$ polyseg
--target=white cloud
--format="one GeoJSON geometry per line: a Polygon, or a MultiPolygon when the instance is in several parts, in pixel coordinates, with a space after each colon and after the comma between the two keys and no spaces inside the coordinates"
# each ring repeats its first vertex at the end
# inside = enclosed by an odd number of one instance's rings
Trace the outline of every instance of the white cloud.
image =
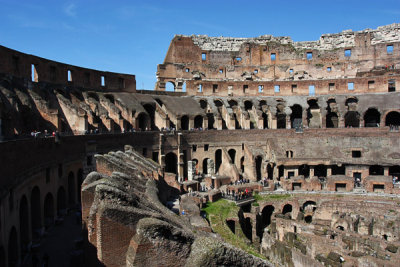
{"type": "Polygon", "coordinates": [[[63,10],[66,15],[71,17],[75,17],[77,13],[76,10],[76,5],[74,3],[70,3],[66,5],[65,5],[63,10]]]}

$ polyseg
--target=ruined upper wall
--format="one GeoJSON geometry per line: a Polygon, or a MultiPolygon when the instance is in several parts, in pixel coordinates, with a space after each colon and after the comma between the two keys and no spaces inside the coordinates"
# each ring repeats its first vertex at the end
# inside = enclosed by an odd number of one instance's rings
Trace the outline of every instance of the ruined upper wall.
{"type": "Polygon", "coordinates": [[[400,73],[400,24],[391,24],[374,30],[368,29],[355,32],[348,30],[335,34],[325,34],[317,41],[295,42],[289,37],[277,37],[266,35],[254,38],[210,37],[201,35],[193,36],[176,35],[171,43],[163,64],[158,64],[156,90],[164,91],[168,83],[172,83],[176,92],[182,92],[186,86],[186,92],[190,95],[247,96],[266,95],[313,95],[330,94],[384,92],[393,91],[392,87],[399,81],[400,73]]]}
{"type": "Polygon", "coordinates": [[[270,42],[276,42],[285,45],[291,44],[297,49],[307,49],[330,50],[338,48],[352,47],[356,45],[356,36],[370,34],[371,38],[371,45],[383,43],[400,42],[400,34],[399,36],[400,25],[398,22],[393,24],[379,27],[375,30],[367,29],[360,31],[345,30],[340,33],[332,34],[323,34],[318,41],[310,41],[294,42],[291,38],[286,36],[282,37],[278,37],[270,35],[263,35],[258,37],[252,38],[217,37],[210,37],[206,35],[199,35],[185,36],[192,38],[195,45],[199,46],[202,50],[209,51],[239,51],[242,45],[246,43],[252,43],[260,45],[270,42]]]}
{"type": "Polygon", "coordinates": [[[123,74],[89,69],[58,62],[27,54],[1,46],[0,47],[0,73],[6,74],[32,82],[43,82],[71,86],[88,88],[103,91],[119,91],[136,92],[136,84],[135,75],[123,74]]]}

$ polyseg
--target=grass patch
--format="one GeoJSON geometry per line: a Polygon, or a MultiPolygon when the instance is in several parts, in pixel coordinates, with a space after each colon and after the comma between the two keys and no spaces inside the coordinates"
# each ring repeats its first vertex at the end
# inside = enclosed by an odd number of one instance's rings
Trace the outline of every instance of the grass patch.
{"type": "Polygon", "coordinates": [[[221,199],[213,203],[209,202],[208,201],[206,207],[202,209],[205,212],[210,223],[213,231],[219,234],[224,240],[232,245],[241,249],[248,253],[260,258],[265,259],[265,257],[259,253],[257,249],[245,238],[240,226],[235,228],[237,229],[240,228],[240,233],[237,235],[232,233],[226,223],[226,219],[233,217],[237,218],[239,209],[240,209],[235,203],[222,199],[221,199]]]}

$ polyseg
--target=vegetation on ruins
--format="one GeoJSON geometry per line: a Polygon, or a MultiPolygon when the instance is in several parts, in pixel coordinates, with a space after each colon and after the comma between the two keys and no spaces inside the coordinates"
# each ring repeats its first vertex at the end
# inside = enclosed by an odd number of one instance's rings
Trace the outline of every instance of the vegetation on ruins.
{"type": "Polygon", "coordinates": [[[233,217],[237,217],[240,208],[233,202],[221,199],[213,203],[209,202],[208,201],[206,207],[202,209],[207,215],[207,218],[209,221],[213,231],[219,234],[224,240],[232,245],[245,251],[255,256],[265,259],[265,257],[261,255],[255,247],[249,243],[240,229],[240,234],[233,234],[226,223],[226,220],[233,217]]]}

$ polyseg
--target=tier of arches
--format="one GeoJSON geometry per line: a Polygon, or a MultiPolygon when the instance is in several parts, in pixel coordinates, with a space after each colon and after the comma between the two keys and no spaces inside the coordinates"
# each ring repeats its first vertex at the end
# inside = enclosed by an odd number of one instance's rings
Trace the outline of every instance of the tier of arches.
{"type": "Polygon", "coordinates": [[[24,190],[18,199],[14,198],[15,193],[11,191],[7,202],[11,219],[15,213],[17,220],[10,220],[11,224],[2,226],[9,228],[4,232],[8,234],[5,240],[6,243],[0,246],[0,266],[19,266],[23,263],[30,251],[31,246],[39,243],[44,232],[59,218],[65,215],[69,208],[76,208],[76,205],[81,201],[80,197],[81,185],[83,181],[83,168],[76,171],[70,171],[66,177],[66,181],[57,183],[58,188],[52,187],[49,191],[49,187],[40,183],[33,184],[29,191],[24,190]],[[13,205],[14,202],[19,203],[19,205],[13,205]]]}

